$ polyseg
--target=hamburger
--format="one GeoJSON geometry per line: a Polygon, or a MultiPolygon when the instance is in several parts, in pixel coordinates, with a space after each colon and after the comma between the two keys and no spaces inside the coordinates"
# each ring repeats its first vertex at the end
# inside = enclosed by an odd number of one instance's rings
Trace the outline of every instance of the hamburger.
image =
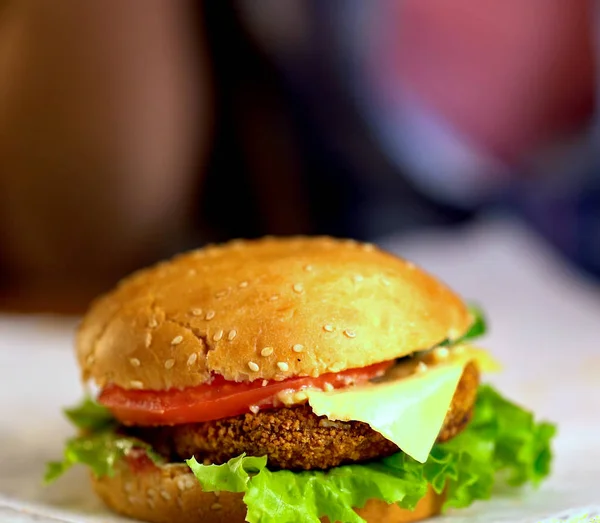
{"type": "Polygon", "coordinates": [[[536,422],[532,414],[481,382],[482,374],[499,369],[493,357],[472,343],[486,332],[482,311],[468,307],[451,289],[410,262],[368,244],[323,237],[291,237],[228,242],[186,253],[131,275],[93,303],[79,325],[75,350],[84,383],[94,383],[97,394],[88,393],[81,404],[64,411],[78,431],[66,444],[63,460],[49,464],[45,479],[51,482],[76,463],[90,467],[93,489],[111,509],[127,516],[155,523],[180,522],[404,522],[415,521],[489,497],[498,476],[512,485],[537,484],[549,473],[554,425],[536,422]]]}

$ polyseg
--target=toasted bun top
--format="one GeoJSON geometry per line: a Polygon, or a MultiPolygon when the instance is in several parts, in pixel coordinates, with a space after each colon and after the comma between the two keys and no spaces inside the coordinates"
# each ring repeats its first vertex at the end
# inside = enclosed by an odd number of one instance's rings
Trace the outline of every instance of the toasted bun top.
{"type": "Polygon", "coordinates": [[[463,302],[443,284],[410,263],[367,244],[321,237],[294,237],[231,242],[190,252],[136,273],[122,281],[114,290],[95,301],[81,323],[77,337],[77,352],[84,380],[93,378],[98,385],[115,384],[125,388],[161,389],[190,387],[207,382],[213,372],[230,380],[283,379],[295,376],[313,376],[366,366],[430,348],[445,339],[458,337],[468,329],[471,319],[463,302]]]}

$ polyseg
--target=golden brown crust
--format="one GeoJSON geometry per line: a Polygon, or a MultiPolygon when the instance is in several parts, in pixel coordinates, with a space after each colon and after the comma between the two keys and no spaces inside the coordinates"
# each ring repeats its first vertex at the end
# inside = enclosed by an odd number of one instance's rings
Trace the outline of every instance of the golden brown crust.
{"type": "Polygon", "coordinates": [[[450,440],[465,429],[472,417],[479,387],[479,371],[475,362],[470,362],[465,367],[462,376],[454,393],[451,405],[446,415],[444,422],[437,439],[437,443],[442,443],[450,440]]]}
{"type": "Polygon", "coordinates": [[[462,300],[439,281],[408,262],[366,244],[320,237],[309,237],[232,242],[184,254],[133,275],[120,283],[115,290],[97,300],[83,320],[77,335],[77,352],[84,379],[92,378],[101,386],[111,382],[125,388],[163,389],[204,384],[212,371],[230,380],[283,379],[291,376],[320,374],[367,366],[431,347],[448,337],[455,338],[467,330],[471,319],[462,300]]]}
{"type": "MultiPolygon", "coordinates": [[[[113,477],[92,478],[94,490],[111,509],[123,515],[154,523],[244,523],[246,514],[246,509],[243,500],[243,494],[224,492],[218,494],[203,492],[195,478],[186,465],[169,465],[133,473],[125,463],[120,463],[113,477]]],[[[421,520],[440,513],[443,500],[442,496],[436,494],[430,489],[425,497],[421,499],[414,511],[410,511],[376,500],[369,500],[363,509],[357,509],[357,513],[369,523],[406,523],[421,520]]]]}
{"type": "Polygon", "coordinates": [[[269,469],[274,470],[281,468],[291,470],[329,469],[340,465],[385,457],[398,452],[398,447],[364,423],[353,421],[348,422],[330,421],[326,417],[315,415],[309,405],[299,405],[289,408],[283,408],[201,423],[145,428],[134,427],[130,430],[133,435],[146,442],[162,454],[179,459],[185,459],[194,456],[199,462],[221,464],[243,453],[255,456],[268,455],[269,469]]]}

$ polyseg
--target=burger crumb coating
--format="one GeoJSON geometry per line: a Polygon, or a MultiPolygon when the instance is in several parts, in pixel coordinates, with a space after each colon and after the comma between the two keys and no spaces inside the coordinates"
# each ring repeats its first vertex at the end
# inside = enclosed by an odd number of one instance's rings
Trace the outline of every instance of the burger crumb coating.
{"type": "MultiPolygon", "coordinates": [[[[177,425],[172,427],[132,428],[125,429],[151,444],[158,451],[171,459],[180,461],[194,456],[197,460],[206,464],[220,464],[243,453],[256,456],[268,455],[269,468],[298,470],[325,469],[345,464],[380,458],[394,454],[399,450],[397,446],[372,429],[368,424],[356,421],[344,422],[330,420],[323,416],[317,416],[307,404],[292,407],[249,413],[234,417],[202,423],[177,425]]],[[[438,442],[448,441],[464,429],[470,420],[476,397],[479,380],[478,369],[471,362],[464,370],[438,438],[438,442]]]]}
{"type": "Polygon", "coordinates": [[[247,414],[222,420],[154,429],[159,441],[152,442],[162,452],[166,451],[180,459],[194,455],[197,460],[206,464],[223,463],[244,452],[254,456],[267,455],[270,469],[325,469],[345,463],[361,461],[394,454],[398,448],[364,423],[331,421],[324,417],[316,416],[307,404],[292,407],[247,414]]]}

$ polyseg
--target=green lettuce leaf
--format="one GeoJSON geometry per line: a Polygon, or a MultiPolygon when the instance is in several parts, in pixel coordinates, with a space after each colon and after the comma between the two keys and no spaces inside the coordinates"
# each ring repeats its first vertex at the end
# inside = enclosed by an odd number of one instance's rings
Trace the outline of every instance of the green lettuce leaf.
{"type": "Polygon", "coordinates": [[[54,481],[74,465],[81,464],[88,466],[96,476],[113,475],[115,464],[130,453],[132,449],[144,449],[149,458],[156,463],[162,462],[160,456],[153,452],[149,445],[134,438],[121,435],[116,432],[117,423],[108,410],[86,397],[79,406],[64,410],[65,414],[74,425],[80,429],[80,435],[68,440],[65,446],[62,460],[48,463],[44,477],[46,484],[54,481]]]}
{"type": "Polygon", "coordinates": [[[109,410],[101,405],[95,402],[90,398],[86,396],[79,405],[71,408],[64,409],[64,413],[69,420],[78,428],[87,431],[98,431],[116,426],[116,421],[109,410]]]}
{"type": "Polygon", "coordinates": [[[536,423],[530,413],[505,399],[490,386],[482,386],[479,392],[474,418],[467,429],[449,442],[435,445],[426,463],[422,464],[402,453],[371,463],[342,466],[326,471],[269,471],[265,462],[255,461],[245,456],[238,457],[223,465],[204,466],[191,459],[188,463],[204,488],[215,490],[226,490],[225,486],[233,484],[236,492],[245,492],[244,500],[248,508],[247,520],[252,523],[318,522],[320,517],[326,516],[332,521],[358,523],[363,521],[351,508],[363,506],[369,498],[380,499],[411,510],[423,496],[429,483],[438,493],[446,489],[445,509],[452,507],[465,507],[477,500],[489,498],[499,473],[505,473],[508,483],[516,486],[529,482],[536,485],[549,474],[551,457],[550,443],[556,429],[548,423],[536,423]]]}
{"type": "MultiPolygon", "coordinates": [[[[464,436],[472,440],[462,446],[474,443],[473,435],[479,435],[478,439],[482,445],[487,441],[488,445],[493,445],[493,456],[496,470],[508,472],[508,485],[519,486],[527,482],[537,485],[549,474],[552,457],[550,443],[556,432],[556,426],[546,422],[536,423],[533,414],[504,398],[492,386],[484,385],[479,388],[474,418],[464,436]]],[[[444,447],[452,449],[458,444],[452,439],[444,447]]]]}
{"type": "Polygon", "coordinates": [[[245,492],[252,474],[261,471],[266,467],[267,461],[267,457],[247,457],[243,454],[222,465],[203,465],[198,463],[194,457],[185,461],[203,486],[203,490],[209,492],[219,491],[240,492],[245,492]]]}
{"type": "Polygon", "coordinates": [[[470,327],[466,334],[461,338],[460,338],[459,342],[464,342],[472,340],[480,337],[484,335],[487,331],[487,323],[483,309],[477,305],[471,304],[469,307],[469,312],[473,318],[473,322],[470,327]]]}
{"type": "Polygon", "coordinates": [[[397,502],[403,506],[413,508],[426,491],[427,483],[421,478],[414,478],[409,469],[393,475],[383,463],[372,463],[365,465],[352,465],[336,467],[327,472],[317,471],[293,472],[285,470],[272,472],[265,468],[250,480],[244,500],[248,508],[247,520],[252,523],[265,522],[319,522],[321,516],[327,516],[332,521],[358,523],[363,521],[351,507],[363,507],[370,498],[381,499],[389,503],[397,502]]]}
{"type": "Polygon", "coordinates": [[[114,467],[116,463],[133,449],[142,447],[144,444],[128,437],[120,437],[115,432],[104,431],[102,432],[73,438],[68,441],[65,447],[63,460],[59,462],[52,462],[47,465],[46,473],[44,478],[46,482],[52,482],[75,464],[87,465],[96,476],[112,476],[114,472],[114,467]]]}

